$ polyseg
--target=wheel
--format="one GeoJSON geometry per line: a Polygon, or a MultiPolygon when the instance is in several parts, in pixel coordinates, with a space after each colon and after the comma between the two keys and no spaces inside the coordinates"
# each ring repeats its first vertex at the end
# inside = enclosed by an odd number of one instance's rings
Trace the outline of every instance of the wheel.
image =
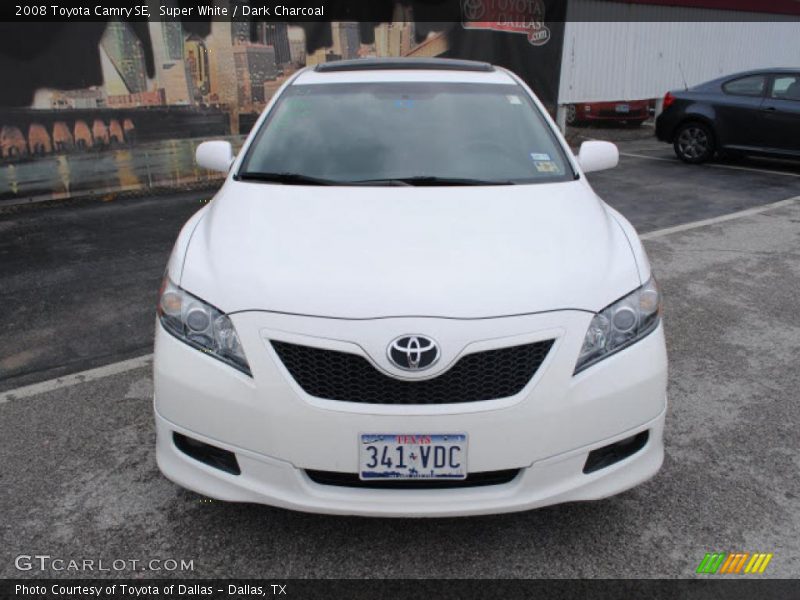
{"type": "Polygon", "coordinates": [[[715,151],[715,141],[713,132],[709,127],[701,123],[695,122],[689,122],[681,125],[676,132],[674,143],[674,150],[679,159],[690,164],[698,164],[711,159],[715,151]]]}
{"type": "Polygon", "coordinates": [[[566,123],[573,126],[578,124],[577,111],[576,107],[573,103],[567,106],[566,119],[566,123]]]}

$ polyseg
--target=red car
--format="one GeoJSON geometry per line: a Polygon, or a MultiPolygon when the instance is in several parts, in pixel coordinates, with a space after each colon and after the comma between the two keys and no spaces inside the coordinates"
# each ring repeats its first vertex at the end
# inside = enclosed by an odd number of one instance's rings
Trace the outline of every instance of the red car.
{"type": "Polygon", "coordinates": [[[639,126],[650,117],[650,100],[638,100],[636,101],[599,102],[571,104],[567,108],[567,124],[572,125],[577,125],[595,122],[623,122],[632,126],[639,126]]]}

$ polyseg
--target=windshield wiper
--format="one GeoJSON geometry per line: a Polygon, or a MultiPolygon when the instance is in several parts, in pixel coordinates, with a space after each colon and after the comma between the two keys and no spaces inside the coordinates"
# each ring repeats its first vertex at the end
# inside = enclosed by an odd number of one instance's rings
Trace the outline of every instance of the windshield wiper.
{"type": "Polygon", "coordinates": [[[271,183],[277,183],[291,185],[318,185],[322,186],[333,185],[342,185],[338,181],[309,176],[297,173],[285,172],[240,172],[237,177],[238,180],[245,181],[253,181],[271,183]]]}
{"type": "Polygon", "coordinates": [[[370,180],[360,180],[347,183],[355,185],[400,185],[423,186],[483,186],[506,185],[514,185],[514,182],[505,180],[487,180],[468,178],[460,178],[429,176],[409,176],[411,177],[390,178],[370,180]]]}
{"type": "Polygon", "coordinates": [[[356,180],[352,181],[327,179],[304,175],[299,173],[285,172],[246,172],[238,173],[236,178],[241,181],[252,181],[293,185],[347,186],[469,186],[514,185],[513,181],[486,180],[467,178],[457,178],[430,176],[415,176],[395,178],[385,178],[366,180],[356,180]]]}

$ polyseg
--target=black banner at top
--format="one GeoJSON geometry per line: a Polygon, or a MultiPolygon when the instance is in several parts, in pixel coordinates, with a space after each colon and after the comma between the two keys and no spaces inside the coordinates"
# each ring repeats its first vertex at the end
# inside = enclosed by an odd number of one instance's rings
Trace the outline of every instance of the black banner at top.
{"type": "Polygon", "coordinates": [[[0,20],[8,22],[20,21],[77,22],[105,21],[116,19],[131,22],[144,22],[150,20],[194,22],[210,20],[312,22],[331,21],[390,22],[405,10],[412,9],[416,22],[439,22],[469,20],[505,21],[509,23],[532,19],[547,20],[562,19],[567,0],[19,0],[15,2],[0,5],[0,20]]]}
{"type": "Polygon", "coordinates": [[[14,0],[0,3],[0,22],[102,22],[114,19],[132,22],[144,22],[152,20],[191,22],[207,22],[213,20],[310,22],[337,21],[381,22],[394,20],[399,9],[413,9],[415,22],[467,21],[505,23],[510,26],[535,20],[555,22],[573,18],[583,21],[626,20],[678,20],[683,21],[770,20],[783,17],[800,19],[800,4],[795,0],[636,0],[600,0],[591,4],[580,0],[14,0]],[[656,9],[673,8],[676,12],[672,18],[669,11],[618,10],[621,6],[656,9]],[[571,1],[575,12],[566,10],[571,1]]]}

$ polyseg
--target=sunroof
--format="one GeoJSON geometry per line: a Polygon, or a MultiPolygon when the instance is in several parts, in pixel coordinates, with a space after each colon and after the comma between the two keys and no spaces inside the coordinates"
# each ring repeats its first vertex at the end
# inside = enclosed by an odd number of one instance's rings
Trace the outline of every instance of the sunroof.
{"type": "Polygon", "coordinates": [[[495,70],[491,64],[485,62],[451,59],[419,58],[381,58],[379,59],[366,59],[344,60],[320,64],[315,67],[316,72],[331,72],[369,70],[452,70],[482,72],[490,72],[495,70]]]}

